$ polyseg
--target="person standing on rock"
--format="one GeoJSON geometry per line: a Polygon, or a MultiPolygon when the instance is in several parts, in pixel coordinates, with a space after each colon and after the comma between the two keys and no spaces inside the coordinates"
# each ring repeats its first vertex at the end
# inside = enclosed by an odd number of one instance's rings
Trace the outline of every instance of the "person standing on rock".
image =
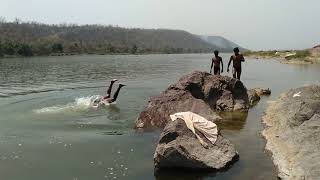
{"type": "Polygon", "coordinates": [[[223,73],[223,63],[222,59],[219,55],[219,51],[217,50],[214,51],[215,57],[212,58],[212,61],[210,71],[210,75],[212,72],[213,64],[214,66],[214,75],[220,75],[220,73],[223,73]],[[221,70],[220,67],[220,61],[221,63],[221,70]]]}
{"type": "Polygon", "coordinates": [[[232,60],[233,63],[233,78],[236,78],[240,80],[241,72],[242,72],[241,63],[245,61],[245,60],[242,54],[238,53],[240,52],[238,47],[237,47],[233,49],[234,53],[235,54],[231,56],[228,64],[227,72],[229,72],[229,68],[232,60]]]}

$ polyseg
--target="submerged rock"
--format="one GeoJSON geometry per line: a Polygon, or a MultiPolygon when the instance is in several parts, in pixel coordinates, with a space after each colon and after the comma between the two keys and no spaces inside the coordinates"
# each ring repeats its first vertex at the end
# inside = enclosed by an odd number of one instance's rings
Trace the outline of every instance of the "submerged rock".
{"type": "Polygon", "coordinates": [[[159,143],[156,149],[154,156],[154,161],[156,170],[162,169],[173,168],[182,168],[198,170],[221,170],[226,168],[236,161],[239,157],[237,153],[233,144],[228,140],[219,135],[217,141],[214,145],[208,141],[200,132],[199,134],[204,141],[209,145],[207,148],[204,148],[196,137],[187,127],[184,121],[180,119],[175,120],[177,121],[172,121],[167,124],[162,133],[160,137],[159,143]]]}
{"type": "Polygon", "coordinates": [[[241,81],[227,76],[217,76],[204,72],[196,71],[188,75],[184,76],[176,83],[172,85],[159,96],[150,98],[147,106],[143,112],[141,112],[135,123],[135,128],[161,127],[162,129],[166,125],[169,119],[169,115],[179,112],[191,111],[213,121],[220,119],[220,117],[215,115],[212,111],[248,111],[250,105],[247,90],[241,81]]]}
{"type": "Polygon", "coordinates": [[[265,117],[264,116],[263,121],[268,127],[263,131],[263,135],[267,140],[266,149],[270,150],[273,155],[273,161],[278,167],[279,174],[278,175],[281,179],[296,180],[306,179],[311,180],[319,179],[320,175],[320,96],[320,86],[309,86],[291,90],[281,96],[277,101],[270,104],[265,117]]]}

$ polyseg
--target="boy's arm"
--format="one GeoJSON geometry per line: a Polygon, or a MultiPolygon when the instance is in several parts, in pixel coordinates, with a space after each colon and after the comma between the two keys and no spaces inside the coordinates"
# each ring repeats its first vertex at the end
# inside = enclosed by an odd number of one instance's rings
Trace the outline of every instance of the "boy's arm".
{"type": "Polygon", "coordinates": [[[212,73],[213,61],[212,59],[211,62],[210,75],[212,73]]]}
{"type": "Polygon", "coordinates": [[[227,72],[229,72],[229,68],[232,60],[233,60],[233,56],[231,56],[228,64],[227,72]]]}
{"type": "Polygon", "coordinates": [[[221,73],[223,73],[223,60],[224,59],[220,58],[221,64],[222,66],[221,73]]]}
{"type": "Polygon", "coordinates": [[[243,62],[245,62],[244,56],[242,55],[240,56],[242,57],[241,60],[243,62]]]}

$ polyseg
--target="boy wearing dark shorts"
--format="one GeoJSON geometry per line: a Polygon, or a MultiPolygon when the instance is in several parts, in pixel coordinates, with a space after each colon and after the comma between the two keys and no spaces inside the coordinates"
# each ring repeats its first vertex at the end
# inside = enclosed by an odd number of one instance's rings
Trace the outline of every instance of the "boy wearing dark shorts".
{"type": "Polygon", "coordinates": [[[228,64],[227,72],[229,72],[229,67],[231,63],[232,60],[233,63],[233,78],[236,78],[240,80],[242,69],[241,65],[245,60],[242,54],[239,53],[239,48],[234,48],[234,55],[231,56],[228,64]]]}
{"type": "Polygon", "coordinates": [[[220,75],[220,73],[223,73],[223,62],[221,57],[219,56],[217,55],[219,55],[219,51],[217,50],[214,51],[215,57],[212,58],[212,61],[210,71],[210,75],[212,72],[212,68],[214,64],[214,75],[220,75]],[[220,64],[221,62],[221,66],[222,66],[220,70],[220,64]]]}

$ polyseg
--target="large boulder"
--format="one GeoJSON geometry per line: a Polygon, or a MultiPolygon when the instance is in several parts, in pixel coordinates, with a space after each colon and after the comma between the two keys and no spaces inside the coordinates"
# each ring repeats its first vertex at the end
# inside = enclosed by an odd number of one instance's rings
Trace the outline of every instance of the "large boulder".
{"type": "Polygon", "coordinates": [[[154,161],[156,170],[178,168],[198,170],[221,170],[226,168],[238,159],[238,154],[235,149],[234,145],[228,140],[219,135],[217,140],[215,144],[210,143],[200,132],[199,135],[209,146],[205,148],[201,145],[199,141],[193,133],[187,127],[184,121],[180,119],[175,120],[177,121],[172,121],[167,124],[162,133],[160,137],[159,143],[156,149],[154,156],[154,161]]]}
{"type": "Polygon", "coordinates": [[[167,123],[170,115],[179,112],[191,111],[213,121],[214,121],[220,118],[214,114],[213,111],[248,111],[250,105],[246,87],[239,80],[225,76],[217,76],[204,72],[196,71],[188,75],[184,76],[176,83],[172,85],[159,96],[151,97],[145,110],[141,112],[135,123],[135,127],[138,128],[159,127],[163,128],[167,123]]]}
{"type": "Polygon", "coordinates": [[[277,165],[279,174],[278,175],[281,179],[292,180],[300,180],[304,179],[311,180],[317,180],[320,176],[320,97],[320,86],[309,86],[296,89],[293,89],[284,94],[276,101],[271,104],[270,105],[263,120],[267,126],[262,135],[267,139],[266,149],[270,150],[273,155],[273,162],[277,165]]]}

